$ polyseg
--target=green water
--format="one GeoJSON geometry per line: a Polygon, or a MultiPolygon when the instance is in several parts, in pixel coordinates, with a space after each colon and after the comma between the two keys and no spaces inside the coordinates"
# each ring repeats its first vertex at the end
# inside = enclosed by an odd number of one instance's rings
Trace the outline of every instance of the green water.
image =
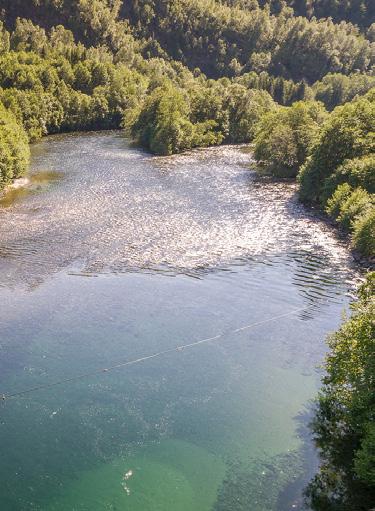
{"type": "Polygon", "coordinates": [[[11,393],[104,368],[223,333],[219,339],[118,369],[32,392],[0,403],[1,468],[0,511],[103,511],[280,511],[302,509],[302,490],[317,465],[308,434],[309,407],[318,387],[319,373],[316,368],[325,354],[324,336],[338,325],[353,274],[349,256],[333,233],[296,203],[292,185],[259,180],[250,169],[250,156],[237,148],[217,148],[172,158],[153,158],[129,146],[119,133],[51,137],[33,148],[32,176],[39,186],[35,193],[22,193],[6,201],[0,213],[0,393],[11,393]],[[309,306],[306,310],[235,333],[235,329],[309,306]]]}

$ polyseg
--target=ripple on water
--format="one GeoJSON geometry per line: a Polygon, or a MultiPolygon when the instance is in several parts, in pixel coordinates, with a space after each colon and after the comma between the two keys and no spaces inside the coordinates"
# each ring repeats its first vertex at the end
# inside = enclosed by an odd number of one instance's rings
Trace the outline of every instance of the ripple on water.
{"type": "Polygon", "coordinates": [[[31,176],[47,176],[42,185],[48,181],[48,187],[40,193],[29,194],[0,211],[0,258],[4,269],[2,285],[34,284],[48,275],[75,264],[83,273],[120,272],[143,269],[194,274],[238,261],[260,260],[266,264],[277,264],[277,257],[281,254],[284,262],[298,266],[294,281],[313,301],[321,298],[321,283],[327,290],[343,262],[347,265],[349,257],[346,248],[334,235],[331,228],[319,221],[298,202],[293,184],[258,177],[251,167],[251,155],[234,146],[220,147],[194,151],[174,157],[153,157],[130,146],[119,132],[49,137],[33,147],[31,176]]]}

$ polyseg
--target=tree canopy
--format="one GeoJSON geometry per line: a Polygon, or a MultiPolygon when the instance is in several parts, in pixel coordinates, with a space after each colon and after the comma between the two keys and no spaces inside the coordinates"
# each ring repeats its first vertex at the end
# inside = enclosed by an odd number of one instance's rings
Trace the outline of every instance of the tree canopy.
{"type": "Polygon", "coordinates": [[[301,166],[305,161],[312,147],[318,136],[320,126],[325,118],[326,112],[322,104],[317,102],[296,102],[290,107],[281,107],[263,116],[258,126],[255,142],[255,157],[275,175],[295,178],[301,166]]]}

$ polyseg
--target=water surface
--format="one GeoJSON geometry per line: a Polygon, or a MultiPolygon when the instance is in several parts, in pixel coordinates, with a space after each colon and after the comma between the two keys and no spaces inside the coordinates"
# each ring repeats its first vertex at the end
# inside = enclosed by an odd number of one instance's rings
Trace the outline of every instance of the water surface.
{"type": "Polygon", "coordinates": [[[325,354],[324,336],[337,327],[355,272],[346,248],[332,230],[297,203],[294,184],[259,178],[251,168],[251,157],[238,146],[194,151],[177,157],[157,158],[131,147],[119,132],[53,136],[33,146],[31,186],[2,200],[0,212],[0,393],[14,393],[219,335],[217,339],[128,366],[6,400],[0,405],[1,463],[0,509],[8,511],[38,510],[217,511],[270,511],[302,509],[302,488],[315,469],[316,459],[306,433],[309,403],[317,391],[319,376],[316,368],[325,354]],[[234,332],[237,328],[258,323],[250,329],[234,332]],[[282,315],[277,321],[263,322],[282,315]]]}

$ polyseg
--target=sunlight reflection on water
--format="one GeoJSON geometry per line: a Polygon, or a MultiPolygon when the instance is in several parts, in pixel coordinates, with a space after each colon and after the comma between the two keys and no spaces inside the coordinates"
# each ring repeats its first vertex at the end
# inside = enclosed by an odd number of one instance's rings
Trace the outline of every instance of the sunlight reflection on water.
{"type": "Polygon", "coordinates": [[[35,285],[47,276],[76,263],[84,273],[121,272],[136,269],[196,273],[237,261],[248,261],[255,257],[271,261],[273,256],[287,255],[291,260],[304,258],[307,253],[311,264],[313,256],[321,272],[329,274],[350,263],[346,246],[338,240],[331,229],[306,210],[297,200],[295,185],[288,182],[277,182],[258,176],[252,169],[251,155],[232,145],[195,151],[172,157],[153,157],[129,146],[120,132],[54,136],[34,145],[31,179],[47,168],[50,175],[61,177],[52,179],[45,193],[29,194],[20,190],[20,198],[0,211],[0,252],[3,274],[2,285],[35,285]]]}

